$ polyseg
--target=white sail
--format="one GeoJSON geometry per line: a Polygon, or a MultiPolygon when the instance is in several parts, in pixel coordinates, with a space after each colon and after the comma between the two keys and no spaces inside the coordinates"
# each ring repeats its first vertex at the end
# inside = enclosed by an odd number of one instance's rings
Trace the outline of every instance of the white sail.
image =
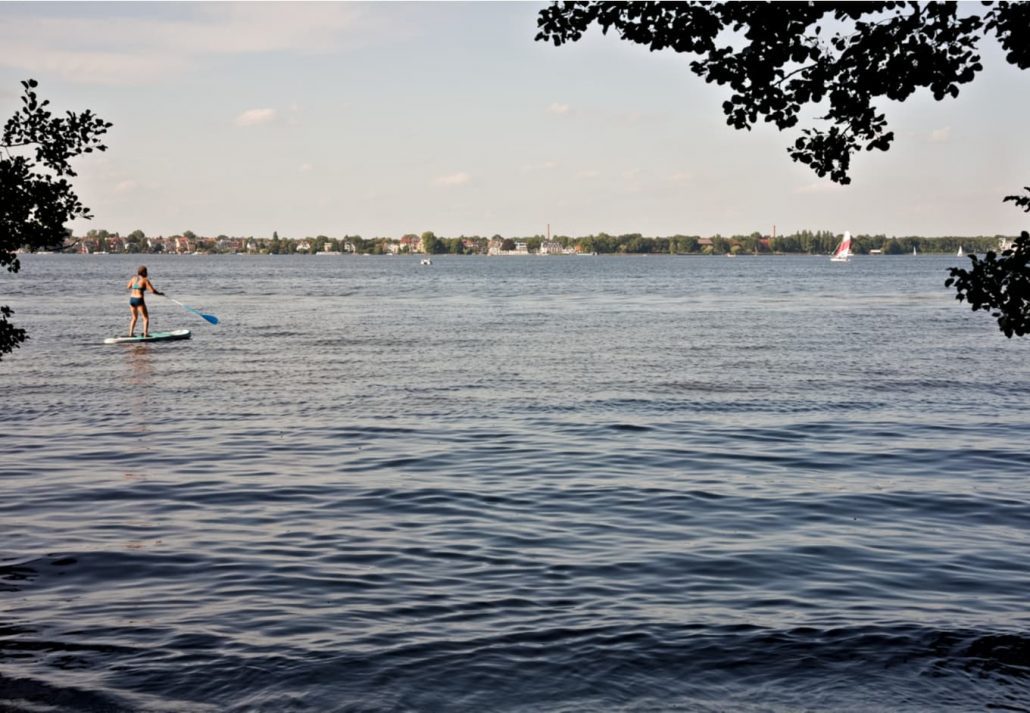
{"type": "Polygon", "coordinates": [[[831,257],[831,261],[845,262],[850,260],[852,255],[851,244],[851,235],[849,231],[845,231],[841,242],[836,249],[831,257]]]}
{"type": "Polygon", "coordinates": [[[961,246],[958,248],[957,255],[958,256],[960,257],[964,255],[964,251],[962,246],[961,246]]]}

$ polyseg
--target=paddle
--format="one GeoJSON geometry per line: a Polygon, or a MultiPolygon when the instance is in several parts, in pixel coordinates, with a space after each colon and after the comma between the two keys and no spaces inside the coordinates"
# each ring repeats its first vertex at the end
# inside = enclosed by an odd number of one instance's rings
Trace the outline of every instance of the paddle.
{"type": "Polygon", "coordinates": [[[173,298],[167,296],[166,294],[162,293],[163,296],[187,310],[199,316],[215,326],[219,321],[217,317],[213,315],[203,313],[178,301],[173,298]]]}

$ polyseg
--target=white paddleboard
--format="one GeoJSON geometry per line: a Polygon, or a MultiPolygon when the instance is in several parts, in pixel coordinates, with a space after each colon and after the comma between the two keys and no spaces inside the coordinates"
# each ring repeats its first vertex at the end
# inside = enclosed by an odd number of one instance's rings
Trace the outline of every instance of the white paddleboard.
{"type": "Polygon", "coordinates": [[[147,337],[140,336],[128,337],[129,336],[108,338],[104,340],[104,344],[129,344],[188,339],[192,336],[190,330],[182,329],[168,332],[153,332],[147,337]]]}

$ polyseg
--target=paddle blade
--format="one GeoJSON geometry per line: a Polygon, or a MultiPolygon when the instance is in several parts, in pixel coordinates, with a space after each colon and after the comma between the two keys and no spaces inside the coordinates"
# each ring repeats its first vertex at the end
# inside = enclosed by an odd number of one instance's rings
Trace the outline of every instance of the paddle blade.
{"type": "Polygon", "coordinates": [[[219,321],[218,318],[213,315],[203,313],[198,310],[186,305],[179,301],[166,295],[162,295],[171,301],[189,311],[201,317],[213,325],[217,325],[219,321]]]}
{"type": "Polygon", "coordinates": [[[183,305],[186,309],[209,322],[214,325],[219,323],[218,318],[213,315],[207,314],[188,306],[183,305]]]}

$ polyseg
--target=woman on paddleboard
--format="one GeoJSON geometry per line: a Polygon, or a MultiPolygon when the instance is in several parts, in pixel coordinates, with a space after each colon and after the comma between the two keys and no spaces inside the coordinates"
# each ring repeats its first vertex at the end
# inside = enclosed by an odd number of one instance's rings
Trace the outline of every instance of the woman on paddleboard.
{"type": "Polygon", "coordinates": [[[163,295],[163,293],[157,290],[150,281],[147,275],[147,270],[146,266],[140,266],[136,274],[130,280],[127,286],[131,291],[129,304],[132,316],[130,324],[129,337],[133,337],[138,317],[142,314],[143,322],[143,337],[149,337],[149,316],[144,297],[145,293],[148,289],[156,295],[163,295]]]}

